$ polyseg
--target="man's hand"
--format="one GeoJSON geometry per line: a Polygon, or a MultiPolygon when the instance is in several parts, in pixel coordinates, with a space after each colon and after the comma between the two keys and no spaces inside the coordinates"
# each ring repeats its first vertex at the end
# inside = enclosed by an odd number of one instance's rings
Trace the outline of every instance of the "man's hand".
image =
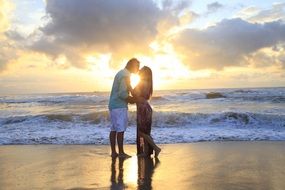
{"type": "Polygon", "coordinates": [[[142,103],[146,100],[144,98],[140,97],[127,96],[129,97],[126,99],[127,102],[131,104],[138,103],[142,103]]]}

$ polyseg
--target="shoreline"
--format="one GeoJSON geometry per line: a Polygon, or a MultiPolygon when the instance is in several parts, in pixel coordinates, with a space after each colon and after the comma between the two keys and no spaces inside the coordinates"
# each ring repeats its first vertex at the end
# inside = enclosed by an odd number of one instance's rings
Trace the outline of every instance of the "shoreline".
{"type": "MultiPolygon", "coordinates": [[[[212,140],[214,141],[200,140],[202,141],[184,142],[166,143],[158,143],[154,142],[158,145],[181,145],[207,143],[214,143],[212,144],[219,143],[224,143],[235,142],[239,143],[240,142],[249,143],[268,142],[268,143],[273,142],[284,142],[285,144],[285,140],[212,140]]],[[[46,143],[42,144],[0,144],[0,149],[1,147],[10,146],[107,146],[109,147],[111,145],[107,144],[91,144],[93,143],[87,144],[61,144],[49,143],[46,143]]],[[[135,143],[124,143],[124,146],[134,146],[137,144],[135,143]]]]}
{"type": "Polygon", "coordinates": [[[8,145],[0,146],[0,186],[6,189],[124,189],[192,189],[196,190],[205,189],[243,189],[285,189],[285,141],[220,141],[216,142],[206,142],[171,144],[160,144],[162,151],[158,160],[151,158],[138,158],[136,155],[136,145],[125,145],[125,152],[131,155],[131,158],[124,160],[118,158],[113,160],[109,155],[110,151],[109,145],[56,145],[52,144],[46,145],[8,145]]]}

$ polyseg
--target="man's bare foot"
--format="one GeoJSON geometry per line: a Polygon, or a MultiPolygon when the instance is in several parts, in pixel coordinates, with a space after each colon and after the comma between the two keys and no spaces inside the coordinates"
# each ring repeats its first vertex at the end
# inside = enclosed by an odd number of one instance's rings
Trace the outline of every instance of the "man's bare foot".
{"type": "Polygon", "coordinates": [[[130,158],[131,156],[125,153],[119,153],[118,156],[120,158],[130,158]]]}
{"type": "Polygon", "coordinates": [[[155,150],[155,157],[158,157],[159,153],[160,155],[161,149],[159,148],[155,150]]]}
{"type": "Polygon", "coordinates": [[[111,156],[113,158],[117,157],[118,155],[118,153],[112,153],[111,156]]]}

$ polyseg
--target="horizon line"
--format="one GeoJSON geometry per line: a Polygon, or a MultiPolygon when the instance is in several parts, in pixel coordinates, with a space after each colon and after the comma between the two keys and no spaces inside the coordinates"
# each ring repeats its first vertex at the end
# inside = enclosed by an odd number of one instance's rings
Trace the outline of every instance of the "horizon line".
{"type": "MultiPolygon", "coordinates": [[[[49,94],[67,94],[84,93],[107,93],[111,91],[112,90],[105,91],[107,90],[95,90],[93,91],[69,91],[63,92],[43,92],[25,93],[8,93],[6,94],[0,93],[0,96],[19,95],[32,95],[49,94]]],[[[204,88],[187,88],[171,89],[167,89],[153,90],[156,91],[171,91],[188,90],[203,90],[220,89],[253,89],[270,88],[285,88],[285,86],[266,86],[262,87],[222,87],[204,88]]]]}

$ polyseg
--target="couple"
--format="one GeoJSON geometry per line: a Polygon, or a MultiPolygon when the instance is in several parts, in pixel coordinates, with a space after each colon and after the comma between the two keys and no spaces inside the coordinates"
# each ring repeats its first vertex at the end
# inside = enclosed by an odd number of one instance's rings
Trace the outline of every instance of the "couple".
{"type": "Polygon", "coordinates": [[[152,76],[152,72],[150,68],[145,66],[139,70],[140,62],[136,58],[132,58],[127,62],[126,67],[117,73],[114,79],[109,102],[109,107],[111,123],[112,123],[111,127],[110,136],[109,134],[111,149],[111,156],[114,157],[118,156],[121,157],[131,157],[125,153],[123,147],[124,133],[128,124],[128,103],[136,103],[137,107],[137,154],[140,156],[150,156],[155,150],[155,156],[158,156],[161,150],[154,142],[151,136],[150,137],[152,118],[152,109],[148,102],[152,94],[153,90],[152,76]],[[132,89],[130,82],[131,73],[139,73],[140,81],[136,87],[132,89]],[[117,153],[116,148],[116,140],[118,144],[119,153],[117,153]]]}

